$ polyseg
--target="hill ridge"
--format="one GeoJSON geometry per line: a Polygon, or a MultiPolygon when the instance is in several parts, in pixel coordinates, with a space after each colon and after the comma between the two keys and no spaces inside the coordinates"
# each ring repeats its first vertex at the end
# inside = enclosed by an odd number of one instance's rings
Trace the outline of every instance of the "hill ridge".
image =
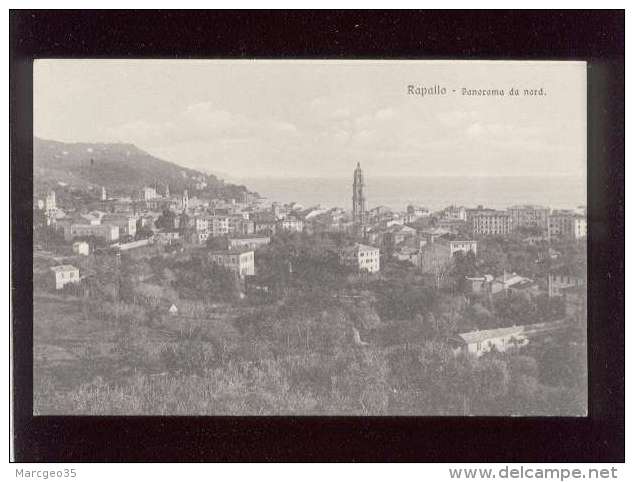
{"type": "Polygon", "coordinates": [[[103,185],[109,192],[131,195],[144,186],[158,184],[161,188],[168,184],[171,192],[181,192],[186,189],[193,193],[197,191],[208,191],[210,195],[221,197],[238,197],[243,193],[248,191],[246,187],[227,183],[215,176],[159,158],[141,149],[133,143],[115,142],[66,142],[34,137],[33,146],[33,179],[35,189],[39,191],[49,189],[60,183],[78,188],[92,188],[103,185]]]}

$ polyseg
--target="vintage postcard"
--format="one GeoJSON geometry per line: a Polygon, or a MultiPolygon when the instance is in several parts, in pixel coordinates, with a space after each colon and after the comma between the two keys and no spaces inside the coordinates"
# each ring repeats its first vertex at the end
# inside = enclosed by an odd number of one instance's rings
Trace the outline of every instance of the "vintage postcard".
{"type": "Polygon", "coordinates": [[[34,415],[121,415],[586,416],[588,409],[587,371],[586,62],[558,61],[108,60],[50,60],[34,62],[33,219],[33,411],[34,415]]]}

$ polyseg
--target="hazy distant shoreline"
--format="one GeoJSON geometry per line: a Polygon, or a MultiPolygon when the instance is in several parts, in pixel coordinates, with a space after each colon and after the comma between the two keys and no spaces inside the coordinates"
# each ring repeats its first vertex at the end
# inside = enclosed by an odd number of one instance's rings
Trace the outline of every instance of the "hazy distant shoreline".
{"type": "MultiPolygon", "coordinates": [[[[432,209],[439,209],[451,204],[471,206],[482,205],[494,208],[503,208],[516,204],[538,204],[560,209],[586,205],[586,179],[581,177],[559,176],[473,176],[460,176],[408,177],[398,176],[367,177],[365,190],[369,209],[382,204],[393,209],[403,210],[408,203],[420,204],[432,209]]],[[[326,177],[322,178],[282,177],[247,177],[234,180],[271,201],[286,202],[296,201],[307,207],[318,204],[327,207],[341,207],[350,209],[352,179],[326,177]]]]}

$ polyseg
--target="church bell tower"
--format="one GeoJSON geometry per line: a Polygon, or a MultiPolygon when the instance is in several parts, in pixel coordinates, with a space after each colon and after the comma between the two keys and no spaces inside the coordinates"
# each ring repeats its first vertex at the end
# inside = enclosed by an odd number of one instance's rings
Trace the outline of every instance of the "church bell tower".
{"type": "Polygon", "coordinates": [[[354,172],[353,187],[353,195],[352,199],[353,203],[353,221],[359,225],[365,225],[366,221],[366,212],[365,197],[363,192],[364,184],[363,173],[358,162],[354,172]]]}

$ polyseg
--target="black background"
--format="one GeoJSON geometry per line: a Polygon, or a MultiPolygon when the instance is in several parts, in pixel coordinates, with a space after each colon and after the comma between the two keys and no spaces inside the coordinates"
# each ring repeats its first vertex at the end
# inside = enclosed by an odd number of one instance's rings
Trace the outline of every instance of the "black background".
{"type": "Polygon", "coordinates": [[[10,11],[10,166],[11,184],[14,417],[14,454],[18,462],[161,461],[362,461],[479,462],[624,462],[624,11],[316,11],[10,11]],[[32,417],[32,59],[49,57],[96,58],[219,58],[479,59],[588,60],[588,153],[589,291],[589,417],[585,418],[285,417],[32,417]]]}

